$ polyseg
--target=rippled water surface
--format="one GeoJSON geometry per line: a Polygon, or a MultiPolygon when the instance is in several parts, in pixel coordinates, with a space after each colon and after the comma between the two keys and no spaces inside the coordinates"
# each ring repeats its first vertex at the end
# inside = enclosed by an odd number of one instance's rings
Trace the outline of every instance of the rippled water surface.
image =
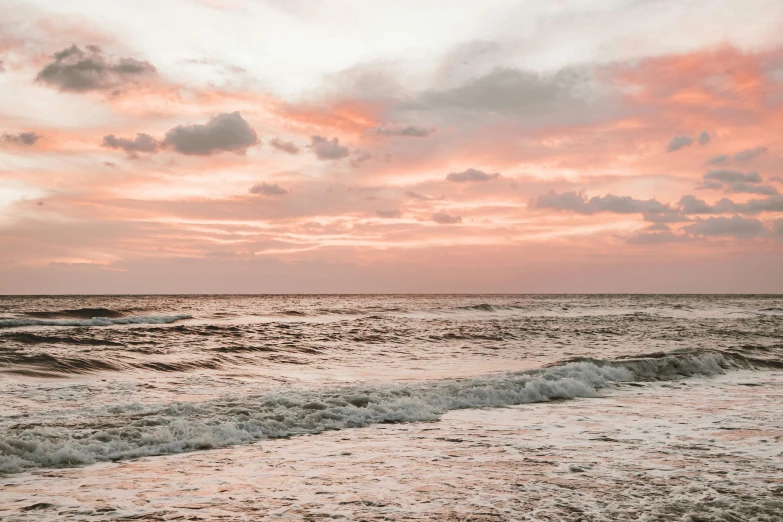
{"type": "Polygon", "coordinates": [[[0,473],[13,473],[37,467],[59,467],[225,446],[271,438],[392,422],[435,420],[449,410],[517,404],[596,395],[610,383],[650,381],[722,373],[736,368],[762,371],[783,367],[783,298],[776,296],[126,296],[0,297],[0,450],[0,473]]]}

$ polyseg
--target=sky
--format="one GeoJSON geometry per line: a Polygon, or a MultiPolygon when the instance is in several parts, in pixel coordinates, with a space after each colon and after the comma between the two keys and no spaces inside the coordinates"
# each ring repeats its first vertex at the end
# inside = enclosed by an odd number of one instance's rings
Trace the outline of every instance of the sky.
{"type": "Polygon", "coordinates": [[[0,294],[121,293],[714,293],[783,293],[783,3],[778,0],[448,0],[183,0],[116,2],[97,0],[0,0],[0,294]]]}

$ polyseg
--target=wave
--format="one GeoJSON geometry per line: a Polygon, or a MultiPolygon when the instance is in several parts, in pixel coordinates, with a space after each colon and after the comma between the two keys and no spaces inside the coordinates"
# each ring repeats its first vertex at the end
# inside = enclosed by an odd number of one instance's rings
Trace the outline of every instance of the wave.
{"type": "Polygon", "coordinates": [[[31,345],[44,344],[59,344],[89,346],[116,346],[121,347],[125,345],[122,343],[101,339],[83,338],[68,336],[52,336],[40,335],[29,332],[24,332],[20,333],[3,335],[0,340],[8,340],[17,342],[23,344],[31,345]]]}
{"type": "Polygon", "coordinates": [[[491,312],[503,310],[510,310],[516,307],[509,306],[493,305],[485,303],[480,304],[458,307],[459,310],[465,310],[491,312]]]}
{"type": "Polygon", "coordinates": [[[58,378],[75,374],[86,374],[107,371],[118,372],[138,370],[144,370],[164,373],[181,372],[208,369],[218,369],[237,364],[239,362],[227,356],[206,358],[195,360],[173,361],[161,360],[143,361],[130,361],[125,357],[79,356],[75,357],[71,356],[53,355],[43,353],[31,354],[20,353],[12,350],[0,352],[0,372],[11,374],[37,376],[52,378],[58,378]]]}
{"type": "Polygon", "coordinates": [[[122,317],[124,313],[106,308],[80,308],[78,309],[68,309],[53,311],[40,311],[28,312],[24,315],[41,318],[73,318],[90,319],[96,317],[102,317],[113,318],[122,317]]]}
{"type": "Polygon", "coordinates": [[[136,316],[116,318],[104,317],[94,317],[84,320],[30,319],[24,318],[6,319],[0,320],[0,328],[28,326],[103,326],[137,324],[166,324],[186,319],[191,319],[192,315],[173,315],[169,316],[136,316]]]}
{"type": "Polygon", "coordinates": [[[37,423],[13,426],[0,435],[0,473],[11,473],[38,467],[68,467],[100,462],[215,448],[275,438],[360,427],[380,423],[435,421],[450,410],[472,408],[499,407],[552,400],[600,396],[600,391],[613,383],[678,379],[698,375],[717,375],[733,368],[765,368],[764,363],[735,354],[715,352],[668,353],[640,359],[574,361],[537,370],[466,379],[453,379],[423,383],[349,387],[323,390],[288,390],[265,395],[227,398],[203,403],[173,403],[156,407],[131,404],[82,411],[79,419],[48,426],[37,423]]]}
{"type": "Polygon", "coordinates": [[[2,358],[11,361],[0,361],[13,363],[11,367],[2,369],[3,373],[13,373],[21,375],[26,375],[48,377],[60,377],[64,374],[82,374],[101,371],[120,371],[123,366],[100,359],[83,357],[56,357],[46,354],[35,354],[31,355],[17,354],[11,354],[11,356],[2,358]]]}

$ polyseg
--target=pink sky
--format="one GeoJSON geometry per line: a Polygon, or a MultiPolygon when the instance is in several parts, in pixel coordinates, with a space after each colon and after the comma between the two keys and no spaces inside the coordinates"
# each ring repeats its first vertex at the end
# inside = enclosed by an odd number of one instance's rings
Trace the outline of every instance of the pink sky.
{"type": "Polygon", "coordinates": [[[0,293],[557,292],[783,292],[783,3],[778,1],[566,0],[554,2],[325,1],[173,0],[169,2],[1,1],[0,55],[0,293]]]}

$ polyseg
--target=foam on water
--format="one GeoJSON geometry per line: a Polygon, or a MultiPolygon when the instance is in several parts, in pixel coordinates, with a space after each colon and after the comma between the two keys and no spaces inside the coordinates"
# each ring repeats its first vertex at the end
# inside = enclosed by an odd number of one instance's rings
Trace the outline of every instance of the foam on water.
{"type": "Polygon", "coordinates": [[[0,473],[10,473],[37,467],[62,467],[221,447],[260,440],[366,426],[371,424],[437,420],[448,410],[495,407],[599,395],[599,390],[614,382],[668,380],[697,375],[716,375],[730,369],[760,366],[762,362],[715,352],[690,352],[636,359],[606,361],[596,359],[564,363],[539,370],[465,379],[452,379],[412,384],[389,384],[318,390],[287,390],[265,395],[226,398],[202,403],[173,403],[155,406],[129,404],[82,410],[80,416],[36,422],[29,418],[0,432],[0,473]]]}

